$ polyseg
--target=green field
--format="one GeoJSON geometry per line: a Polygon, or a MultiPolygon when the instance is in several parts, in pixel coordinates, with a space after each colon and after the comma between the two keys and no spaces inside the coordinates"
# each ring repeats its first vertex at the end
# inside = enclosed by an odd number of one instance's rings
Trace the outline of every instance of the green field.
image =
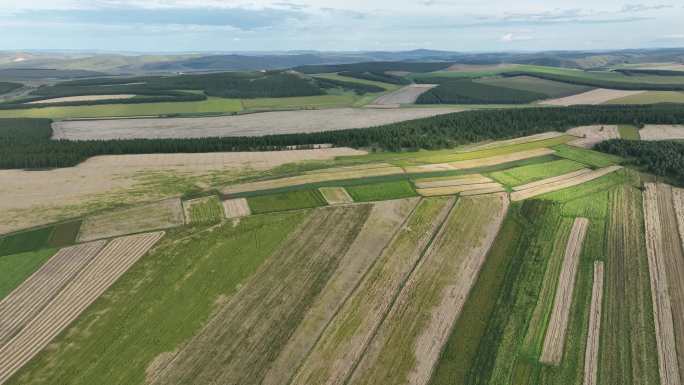
{"type": "Polygon", "coordinates": [[[54,227],[51,226],[18,232],[1,238],[0,239],[0,256],[20,253],[49,247],[50,241],[54,227]]]}
{"type": "Polygon", "coordinates": [[[480,79],[476,82],[501,87],[541,93],[546,95],[550,98],[558,98],[589,91],[591,87],[566,83],[526,76],[520,76],[516,77],[493,77],[480,79]]]}
{"type": "Polygon", "coordinates": [[[169,231],[152,253],[146,256],[130,270],[102,297],[92,306],[63,334],[7,383],[17,385],[58,384],[83,385],[102,384],[145,384],[146,369],[161,353],[173,351],[195,334],[210,318],[215,309],[235,292],[281,244],[306,216],[306,211],[243,218],[237,226],[228,222],[218,227],[199,229],[195,227],[169,231]]]}
{"type": "Polygon", "coordinates": [[[227,99],[211,97],[204,101],[151,103],[135,104],[110,104],[83,106],[69,106],[6,110],[0,110],[0,118],[13,117],[48,118],[59,119],[82,118],[150,116],[181,114],[201,114],[238,112],[242,110],[240,99],[227,99]]]}
{"type": "Polygon", "coordinates": [[[395,90],[403,86],[393,84],[376,81],[345,76],[342,76],[336,73],[328,73],[324,74],[317,74],[313,77],[320,78],[329,79],[347,82],[357,83],[381,87],[389,91],[395,90]]]}
{"type": "Polygon", "coordinates": [[[190,223],[195,224],[206,224],[219,222],[223,217],[223,209],[220,201],[217,195],[205,198],[200,198],[189,203],[188,200],[182,204],[190,206],[188,207],[190,223]]]}
{"type": "Polygon", "coordinates": [[[363,185],[359,185],[347,186],[346,189],[355,202],[366,202],[375,201],[396,199],[412,197],[417,195],[408,181],[404,180],[395,181],[363,185]]]}
{"type": "Polygon", "coordinates": [[[52,233],[49,241],[49,245],[53,247],[59,247],[71,245],[76,243],[76,239],[81,226],[82,221],[80,220],[73,221],[62,223],[55,225],[54,229],[52,233]]]}
{"type": "Polygon", "coordinates": [[[621,139],[632,140],[641,140],[639,130],[635,126],[629,125],[620,125],[618,126],[619,134],[621,139]]]}
{"type": "Polygon", "coordinates": [[[288,109],[304,109],[342,107],[348,107],[355,103],[360,97],[352,92],[339,92],[341,93],[316,96],[272,98],[243,99],[241,102],[244,109],[249,110],[265,110],[288,109]]]}
{"type": "Polygon", "coordinates": [[[557,156],[598,168],[605,167],[621,163],[623,159],[617,156],[581,148],[567,145],[553,146],[557,156]]]}
{"type": "Polygon", "coordinates": [[[324,206],[328,204],[318,190],[313,189],[311,190],[299,190],[267,195],[249,197],[247,200],[252,213],[256,214],[292,210],[324,206]]]}
{"type": "Polygon", "coordinates": [[[646,92],[611,100],[604,104],[643,104],[666,103],[684,103],[684,92],[670,91],[648,91],[646,92]]]}
{"type": "Polygon", "coordinates": [[[554,161],[518,167],[512,168],[505,170],[491,173],[489,176],[501,183],[507,186],[512,187],[544,179],[572,172],[585,168],[585,165],[571,160],[564,159],[554,161]]]}
{"type": "Polygon", "coordinates": [[[1,300],[33,273],[57,251],[56,249],[43,249],[43,250],[0,256],[0,300],[1,300]]]}

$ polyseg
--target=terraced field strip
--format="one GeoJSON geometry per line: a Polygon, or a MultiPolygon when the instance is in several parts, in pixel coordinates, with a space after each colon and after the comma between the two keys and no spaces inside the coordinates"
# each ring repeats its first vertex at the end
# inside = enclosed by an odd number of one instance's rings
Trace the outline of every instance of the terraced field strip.
{"type": "Polygon", "coordinates": [[[326,284],[333,275],[366,221],[371,211],[370,204],[339,207],[327,207],[313,211],[304,223],[285,241],[284,246],[271,256],[252,277],[226,304],[222,305],[211,319],[204,326],[160,371],[152,383],[159,384],[260,384],[274,359],[280,354],[326,284]]]}
{"type": "Polygon", "coordinates": [[[605,103],[611,100],[644,93],[645,91],[618,90],[598,88],[593,90],[578,94],[561,98],[546,100],[539,103],[543,105],[561,106],[582,105],[596,105],[605,103]]]}
{"type": "Polygon", "coordinates": [[[223,201],[224,212],[227,219],[238,218],[251,215],[251,211],[248,203],[246,198],[237,198],[223,201]]]}
{"type": "Polygon", "coordinates": [[[501,192],[505,190],[499,183],[493,182],[486,183],[482,183],[463,185],[417,189],[418,194],[422,196],[435,196],[459,194],[464,195],[469,193],[478,194],[489,192],[501,192]]]}
{"type": "Polygon", "coordinates": [[[62,290],[17,334],[5,345],[0,350],[0,385],[4,382],[42,350],[101,295],[163,236],[165,232],[155,232],[118,238],[108,243],[77,276],[62,290]]]}
{"type": "Polygon", "coordinates": [[[184,214],[186,223],[210,223],[219,221],[224,217],[222,205],[217,196],[208,196],[210,197],[205,197],[188,200],[183,202],[184,214]]]}
{"type": "Polygon", "coordinates": [[[333,205],[344,204],[349,203],[353,203],[353,200],[344,187],[320,187],[319,190],[328,204],[333,205]]]}
{"type": "Polygon", "coordinates": [[[86,217],[81,226],[79,237],[79,242],[115,237],[124,235],[171,228],[184,225],[184,212],[180,198],[173,198],[157,202],[107,212],[86,217]]]}
{"type": "Polygon", "coordinates": [[[493,180],[480,174],[473,174],[469,175],[441,178],[433,178],[419,179],[414,181],[416,188],[423,189],[441,187],[458,186],[474,184],[479,184],[493,182],[493,180]]]}
{"type": "Polygon", "coordinates": [[[485,197],[461,198],[435,239],[404,287],[396,301],[375,335],[350,380],[349,384],[404,384],[423,385],[429,382],[434,367],[469,294],[479,275],[482,266],[507,212],[509,203],[507,194],[498,194],[485,197]]]}
{"type": "Polygon", "coordinates": [[[660,380],[660,385],[677,385],[681,384],[677,352],[673,314],[674,307],[671,300],[671,294],[669,289],[668,274],[669,265],[666,260],[671,258],[666,253],[666,246],[664,242],[663,226],[659,204],[659,193],[657,185],[649,183],[645,185],[644,198],[644,216],[647,252],[648,256],[655,327],[659,366],[660,380]]]}
{"type": "Polygon", "coordinates": [[[19,331],[58,294],[60,290],[72,280],[92,259],[105,245],[105,241],[98,241],[61,249],[6,297],[0,303],[0,346],[4,345],[7,341],[19,331]]]}
{"type": "Polygon", "coordinates": [[[404,166],[404,171],[407,173],[422,173],[431,172],[448,171],[452,171],[457,170],[457,168],[446,163],[440,163],[436,164],[432,164],[404,166]]]}
{"type": "Polygon", "coordinates": [[[553,183],[563,181],[570,179],[592,172],[593,171],[589,169],[585,168],[573,172],[545,179],[535,182],[533,182],[519,186],[513,187],[513,191],[521,191],[525,190],[544,186],[553,183]]]}
{"type": "Polygon", "coordinates": [[[673,188],[673,202],[678,222],[679,231],[683,249],[684,249],[684,189],[677,188],[673,188]]]}
{"type": "Polygon", "coordinates": [[[474,146],[467,149],[470,151],[488,149],[531,142],[550,139],[567,135],[559,132],[548,132],[546,133],[536,134],[513,139],[492,142],[474,146]]]}
{"type": "Polygon", "coordinates": [[[552,192],[579,185],[593,180],[621,169],[621,166],[611,166],[589,172],[575,172],[561,176],[547,179],[518,187],[511,195],[511,201],[519,201],[538,196],[547,193],[552,192]]]}
{"type": "Polygon", "coordinates": [[[396,167],[391,164],[387,163],[371,163],[367,164],[364,164],[348,166],[344,166],[311,170],[304,173],[310,175],[319,174],[325,174],[341,172],[359,171],[363,171],[373,169],[389,168],[396,167]]]}
{"type": "Polygon", "coordinates": [[[262,384],[267,385],[277,385],[286,383],[293,376],[329,323],[372,265],[378,258],[418,204],[419,198],[407,199],[381,202],[374,204],[370,214],[361,231],[350,247],[340,264],[293,334],[284,348],[268,370],[262,384]]]}
{"type": "Polygon", "coordinates": [[[387,167],[356,169],[348,169],[324,172],[318,172],[272,180],[260,181],[228,186],[222,189],[223,194],[231,194],[254,191],[267,190],[300,185],[321,182],[379,176],[401,174],[405,171],[399,167],[391,166],[387,167]]]}
{"type": "Polygon", "coordinates": [[[601,324],[601,318],[603,294],[604,276],[604,267],[603,262],[597,261],[594,265],[594,272],[590,313],[589,326],[585,353],[584,372],[584,385],[596,385],[598,382],[598,363],[599,343],[601,324]]]}
{"type": "Polygon", "coordinates": [[[455,199],[429,198],[421,201],[415,210],[365,276],[362,281],[335,316],[291,381],[289,385],[332,384],[343,385],[364,353],[368,344],[393,304],[404,284],[429,245],[435,234],[443,224],[454,204],[455,199]]]}
{"type": "Polygon", "coordinates": [[[571,145],[584,148],[591,148],[595,145],[603,141],[611,139],[616,139],[620,137],[617,125],[595,125],[591,126],[584,126],[573,128],[567,131],[568,134],[574,135],[581,138],[567,143],[571,145]]]}
{"type": "Polygon", "coordinates": [[[557,288],[554,303],[554,308],[550,318],[540,359],[540,362],[553,365],[558,365],[561,360],[565,343],[565,337],[572,300],[576,275],[579,263],[579,259],[589,222],[586,218],[576,218],[567,244],[557,288]]]}
{"type": "Polygon", "coordinates": [[[447,163],[457,169],[465,169],[492,166],[516,161],[554,154],[554,150],[546,148],[540,148],[531,150],[522,151],[504,155],[501,155],[484,158],[452,162],[447,163]]]}

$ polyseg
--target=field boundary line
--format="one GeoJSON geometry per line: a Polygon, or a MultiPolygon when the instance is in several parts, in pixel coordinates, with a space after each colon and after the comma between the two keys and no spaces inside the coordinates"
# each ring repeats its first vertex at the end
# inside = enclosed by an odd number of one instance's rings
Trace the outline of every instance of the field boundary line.
{"type": "Polygon", "coordinates": [[[604,285],[604,263],[601,261],[595,261],[593,270],[594,274],[593,281],[589,323],[585,352],[584,371],[584,385],[596,385],[598,381],[598,365],[600,341],[601,320],[604,285]]]}

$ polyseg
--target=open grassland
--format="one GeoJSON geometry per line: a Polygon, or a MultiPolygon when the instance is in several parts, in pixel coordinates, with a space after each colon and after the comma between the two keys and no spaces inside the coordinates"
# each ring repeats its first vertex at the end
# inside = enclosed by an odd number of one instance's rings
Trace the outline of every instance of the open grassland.
{"type": "Polygon", "coordinates": [[[343,384],[347,379],[362,356],[368,344],[393,304],[398,294],[428,246],[434,235],[442,225],[453,206],[454,199],[422,199],[418,206],[365,276],[362,281],[332,320],[292,380],[291,384],[343,384]]]}
{"type": "Polygon", "coordinates": [[[636,127],[632,125],[619,125],[618,128],[619,133],[619,137],[622,139],[631,140],[639,140],[641,139],[639,129],[636,127]]]}
{"type": "Polygon", "coordinates": [[[682,373],[682,346],[684,342],[681,337],[684,330],[682,307],[684,299],[683,295],[684,286],[681,281],[682,275],[681,260],[684,256],[677,228],[677,222],[672,199],[672,190],[670,186],[652,184],[645,185],[644,202],[644,212],[647,250],[651,275],[651,286],[660,372],[660,382],[665,385],[681,383],[682,373]]]}
{"type": "Polygon", "coordinates": [[[237,198],[223,201],[223,207],[226,218],[232,219],[233,218],[238,218],[250,215],[251,214],[251,210],[248,203],[246,198],[237,198]]]}
{"type": "Polygon", "coordinates": [[[459,186],[492,182],[493,180],[480,174],[468,174],[470,175],[425,178],[414,180],[414,185],[418,188],[433,188],[438,187],[459,186]]]}
{"type": "Polygon", "coordinates": [[[326,201],[318,190],[299,190],[288,192],[250,197],[247,200],[251,213],[258,214],[282,211],[319,207],[327,205],[326,201]]]}
{"type": "Polygon", "coordinates": [[[514,69],[510,74],[523,74],[576,84],[580,84],[604,87],[616,86],[616,87],[632,89],[641,85],[656,87],[660,85],[677,86],[684,84],[684,76],[633,75],[633,74],[628,75],[614,71],[588,71],[575,69],[543,66],[525,65],[514,69]]]}
{"type": "Polygon", "coordinates": [[[309,213],[301,211],[244,218],[235,226],[229,222],[222,225],[199,229],[195,227],[172,230],[151,253],[137,263],[102,297],[78,319],[70,329],[55,340],[50,346],[8,383],[27,385],[60,383],[74,385],[144,384],[149,365],[149,375],[186,341],[202,328],[218,306],[225,303],[281,244],[309,213]]]}
{"type": "Polygon", "coordinates": [[[182,205],[180,199],[173,198],[162,201],[93,215],[85,218],[81,227],[79,235],[79,241],[86,241],[154,230],[170,228],[180,226],[184,224],[184,215],[182,205]]]}
{"type": "Polygon", "coordinates": [[[368,217],[359,234],[349,248],[346,254],[342,259],[335,272],[317,297],[286,345],[268,370],[263,381],[263,385],[277,385],[287,383],[294,374],[329,323],[395,235],[415,208],[419,200],[413,199],[387,201],[374,204],[368,217]]]}
{"type": "Polygon", "coordinates": [[[146,103],[138,104],[114,104],[71,106],[57,106],[38,108],[7,110],[0,110],[0,117],[18,117],[64,119],[87,118],[124,117],[149,116],[160,116],[165,115],[188,114],[229,113],[241,111],[242,105],[239,99],[227,99],[211,97],[203,101],[146,103]]]}
{"type": "Polygon", "coordinates": [[[467,297],[477,278],[486,256],[506,214],[508,207],[508,198],[504,193],[485,197],[464,198],[459,201],[425,255],[406,283],[389,313],[378,330],[350,380],[354,384],[376,384],[380,383],[403,384],[424,384],[428,383],[443,346],[448,338],[453,324],[459,316],[467,297]]]}
{"type": "Polygon", "coordinates": [[[0,383],[4,383],[59,335],[93,303],[163,236],[164,232],[157,232],[118,238],[112,241],[94,257],[93,261],[81,270],[78,275],[27,323],[24,328],[0,349],[0,383]]]}
{"type": "Polygon", "coordinates": [[[352,197],[349,194],[343,187],[323,187],[318,189],[326,201],[330,205],[335,205],[339,204],[352,203],[353,201],[352,197]]]}
{"type": "Polygon", "coordinates": [[[373,105],[386,106],[399,106],[403,104],[414,104],[419,97],[424,93],[435,87],[437,85],[425,84],[412,84],[379,97],[373,101],[373,105]]]}
{"type": "Polygon", "coordinates": [[[416,196],[416,193],[409,182],[405,180],[401,180],[399,181],[386,182],[364,185],[356,185],[346,187],[346,190],[355,202],[365,202],[405,198],[416,196]]]}
{"type": "Polygon", "coordinates": [[[185,223],[191,224],[204,223],[214,223],[220,221],[224,216],[222,205],[217,196],[211,196],[189,200],[183,202],[183,206],[185,215],[185,223]]]}
{"type": "Polygon", "coordinates": [[[61,249],[0,302],[0,346],[4,345],[30,321],[68,284],[77,276],[83,268],[89,264],[105,244],[104,240],[61,249]]]}
{"type": "Polygon", "coordinates": [[[9,235],[0,238],[0,256],[20,253],[49,247],[49,243],[53,228],[52,226],[48,226],[31,230],[23,231],[9,235]]]}
{"type": "Polygon", "coordinates": [[[490,77],[479,79],[476,81],[486,84],[505,88],[509,88],[545,94],[550,98],[559,98],[582,93],[589,91],[592,87],[566,83],[526,76],[517,76],[515,77],[490,77]]]}
{"type": "Polygon", "coordinates": [[[594,171],[586,172],[582,170],[557,177],[550,178],[547,180],[543,180],[525,185],[517,186],[515,192],[511,194],[511,198],[514,202],[534,197],[556,191],[583,184],[600,178],[608,174],[612,173],[621,169],[621,166],[611,166],[600,169],[594,171]]]}
{"type": "Polygon", "coordinates": [[[619,134],[617,125],[596,125],[592,126],[585,126],[573,128],[567,131],[568,134],[580,137],[581,138],[567,143],[571,145],[584,148],[591,148],[596,144],[606,140],[619,138],[619,134]]]}
{"type": "Polygon", "coordinates": [[[271,362],[287,344],[288,340],[334,272],[368,217],[371,208],[368,204],[350,207],[327,208],[316,210],[300,228],[295,231],[282,248],[267,261],[244,287],[224,305],[219,308],[216,314],[152,379],[152,384],[207,383],[214,382],[238,384],[260,384],[271,362]]]}
{"type": "Polygon", "coordinates": [[[312,77],[319,78],[335,80],[339,81],[356,83],[375,86],[383,88],[389,91],[397,89],[401,86],[400,85],[371,80],[348,76],[343,76],[336,73],[328,73],[324,74],[317,74],[312,77]]]}
{"type": "Polygon", "coordinates": [[[658,103],[684,103],[684,92],[672,91],[647,91],[645,92],[618,98],[607,101],[606,104],[636,104],[640,105],[658,103]]]}
{"type": "Polygon", "coordinates": [[[592,295],[590,313],[589,327],[585,354],[584,371],[584,385],[594,385],[598,384],[598,356],[599,350],[603,296],[604,276],[604,263],[598,260],[594,265],[594,278],[592,290],[592,295]]]}
{"type": "Polygon", "coordinates": [[[661,140],[684,140],[684,126],[678,125],[647,125],[646,127],[642,128],[639,132],[642,140],[656,141],[661,140]]]}
{"type": "Polygon", "coordinates": [[[555,155],[594,167],[606,167],[621,163],[623,159],[617,156],[572,146],[564,145],[554,146],[555,155]]]}
{"type": "Polygon", "coordinates": [[[539,103],[543,105],[558,106],[587,105],[592,105],[603,104],[617,99],[621,99],[627,97],[637,97],[646,91],[617,90],[600,88],[578,94],[555,99],[545,100],[539,103]]]}
{"type": "Polygon", "coordinates": [[[577,218],[574,223],[569,237],[562,264],[554,301],[554,305],[547,329],[541,356],[540,357],[540,362],[556,365],[560,363],[564,349],[569,316],[573,298],[573,294],[580,256],[589,223],[586,218],[577,218]]]}
{"type": "Polygon", "coordinates": [[[506,170],[494,172],[489,175],[495,180],[507,186],[513,187],[561,175],[580,170],[585,167],[583,164],[573,161],[565,159],[555,161],[525,166],[511,168],[506,170]]]}
{"type": "Polygon", "coordinates": [[[55,254],[56,249],[42,249],[42,250],[2,256],[0,259],[0,302],[4,298],[38,269],[51,257],[55,254]]]}
{"type": "Polygon", "coordinates": [[[658,360],[649,275],[649,266],[644,237],[644,223],[641,191],[634,187],[623,185],[610,189],[610,211],[607,232],[607,250],[605,256],[605,297],[602,314],[600,339],[601,345],[598,364],[599,372],[597,384],[607,385],[618,384],[637,384],[642,385],[657,384],[659,380],[658,367],[658,360]]]}

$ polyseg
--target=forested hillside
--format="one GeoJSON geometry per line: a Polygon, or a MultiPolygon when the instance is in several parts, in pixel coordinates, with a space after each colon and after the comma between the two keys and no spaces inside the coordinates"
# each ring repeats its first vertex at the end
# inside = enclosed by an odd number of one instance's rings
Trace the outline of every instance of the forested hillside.
{"type": "Polygon", "coordinates": [[[620,156],[627,159],[637,166],[643,167],[649,172],[661,176],[673,178],[680,185],[684,186],[684,143],[671,141],[639,141],[614,139],[600,143],[595,148],[597,150],[620,156]]]}

